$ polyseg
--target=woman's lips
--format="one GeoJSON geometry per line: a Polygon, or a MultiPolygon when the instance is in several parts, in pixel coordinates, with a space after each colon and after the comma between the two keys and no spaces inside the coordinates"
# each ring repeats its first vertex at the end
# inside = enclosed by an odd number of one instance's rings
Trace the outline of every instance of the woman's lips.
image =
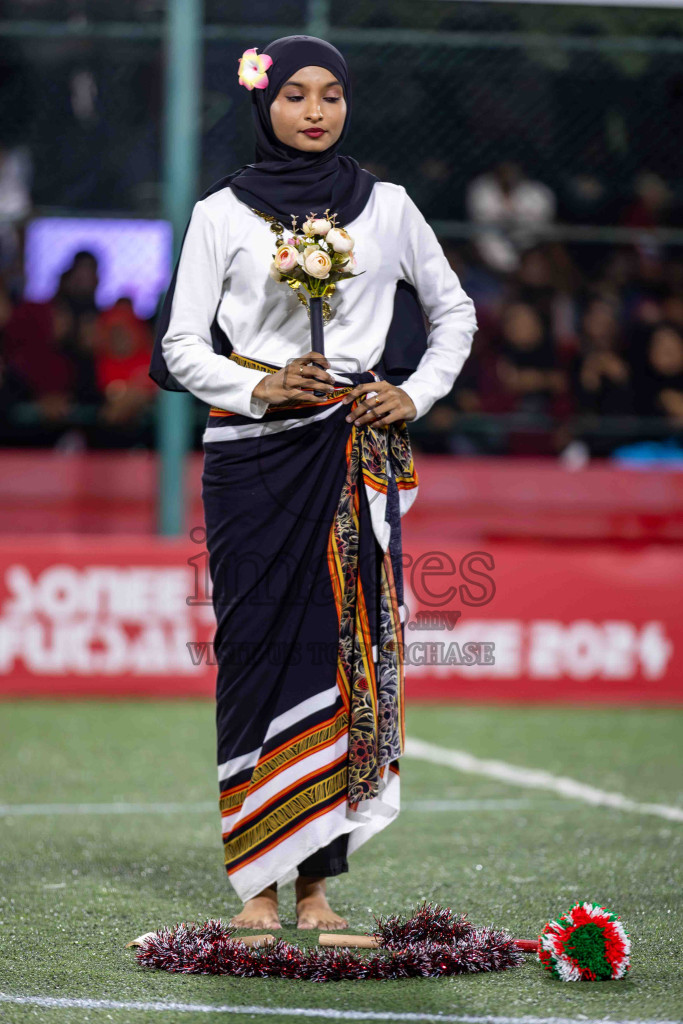
{"type": "Polygon", "coordinates": [[[311,129],[309,130],[304,130],[303,133],[308,135],[308,136],[317,138],[324,134],[325,130],[321,129],[311,129]]]}

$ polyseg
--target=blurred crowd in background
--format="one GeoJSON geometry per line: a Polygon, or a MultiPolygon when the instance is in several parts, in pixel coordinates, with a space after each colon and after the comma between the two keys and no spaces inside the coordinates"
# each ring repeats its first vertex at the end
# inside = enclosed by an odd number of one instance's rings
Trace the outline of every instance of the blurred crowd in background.
{"type": "Polygon", "coordinates": [[[473,350],[450,397],[431,412],[429,427],[440,436],[422,441],[430,450],[558,455],[568,450],[591,456],[607,456],[624,441],[677,438],[683,433],[683,249],[677,254],[656,243],[647,231],[664,223],[671,196],[664,182],[650,173],[636,178],[633,195],[616,214],[616,226],[642,228],[641,243],[626,245],[574,245],[540,240],[542,227],[552,221],[557,203],[551,190],[543,183],[526,180],[520,167],[507,161],[473,181],[467,191],[469,219],[484,228],[466,248],[443,242],[447,257],[476,305],[479,327],[473,350]],[[467,414],[496,414],[507,426],[503,437],[483,421],[484,430],[468,434],[457,428],[467,414]]]}
{"type": "MultiPolygon", "coordinates": [[[[608,456],[625,441],[679,440],[683,431],[683,255],[654,244],[646,231],[663,223],[672,198],[664,182],[651,173],[637,177],[632,196],[617,214],[617,225],[643,228],[642,244],[576,246],[543,239],[543,228],[555,220],[557,201],[551,187],[527,177],[521,164],[506,160],[470,181],[465,198],[468,220],[481,229],[466,243],[440,238],[448,259],[477,308],[479,327],[471,353],[453,391],[415,425],[415,444],[425,451],[462,454],[527,454],[584,458],[608,456]]],[[[65,448],[154,447],[154,404],[158,390],[147,374],[155,321],[140,319],[125,295],[107,310],[97,308],[98,267],[96,255],[86,250],[75,253],[50,302],[25,302],[15,283],[21,279],[23,229],[32,212],[28,180],[21,151],[0,150],[0,210],[3,214],[0,271],[0,444],[65,448]]],[[[198,415],[195,442],[200,445],[202,422],[198,415]]]]}
{"type": "MultiPolygon", "coordinates": [[[[436,453],[547,456],[578,467],[593,458],[623,458],[627,448],[683,462],[683,108],[683,23],[676,9],[611,5],[447,3],[424,0],[205,0],[202,69],[201,164],[197,194],[235,167],[252,160],[251,110],[233,72],[244,47],[288,31],[327,34],[342,49],[354,74],[354,113],[346,151],[381,179],[402,184],[431,224],[477,310],[479,326],[472,351],[452,392],[409,428],[416,448],[436,453]]],[[[139,299],[120,290],[111,309],[97,306],[110,281],[110,269],[93,242],[73,245],[39,303],[26,301],[25,233],[33,218],[164,218],[166,98],[164,40],[167,0],[122,0],[115,10],[94,0],[15,0],[0,26],[0,444],[76,449],[156,447],[155,412],[159,391],[147,375],[155,318],[141,319],[139,299]]],[[[195,401],[194,448],[200,450],[207,409],[195,401]]]]}

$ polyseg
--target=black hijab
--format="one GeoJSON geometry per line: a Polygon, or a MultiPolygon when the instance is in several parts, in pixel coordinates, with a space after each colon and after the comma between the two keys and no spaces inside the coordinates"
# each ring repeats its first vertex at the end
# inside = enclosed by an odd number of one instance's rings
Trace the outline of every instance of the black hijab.
{"type": "MultiPolygon", "coordinates": [[[[245,165],[216,182],[201,196],[201,200],[228,186],[244,204],[280,218],[287,229],[294,214],[302,224],[312,210],[321,215],[327,209],[338,215],[337,220],[343,227],[363,211],[378,178],[360,166],[353,157],[337,154],[348,132],[352,106],[352,89],[347,64],[341,53],[330,43],[314,36],[293,35],[280,38],[268,44],[263,52],[272,58],[266,89],[251,89],[252,115],[256,138],[254,163],[245,165]],[[308,66],[325,67],[342,83],[347,109],[345,121],[339,139],[324,151],[304,151],[283,143],[274,133],[269,108],[284,83],[299,69],[308,66]]],[[[383,357],[375,369],[392,382],[398,383],[414,371],[426,347],[425,321],[415,288],[407,281],[399,281],[396,289],[393,318],[387,335],[383,357]]],[[[161,342],[168,330],[180,256],[157,321],[149,375],[162,388],[173,391],[187,391],[170,373],[164,359],[161,342]]],[[[215,352],[228,356],[233,346],[215,319],[210,329],[215,352]]]]}

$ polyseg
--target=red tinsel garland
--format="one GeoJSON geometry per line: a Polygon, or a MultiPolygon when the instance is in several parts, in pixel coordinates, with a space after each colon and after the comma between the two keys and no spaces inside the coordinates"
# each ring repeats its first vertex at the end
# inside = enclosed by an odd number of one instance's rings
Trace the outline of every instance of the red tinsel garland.
{"type": "Polygon", "coordinates": [[[137,950],[136,959],[141,965],[173,972],[228,975],[239,977],[281,977],[321,982],[340,980],[381,980],[498,971],[521,965],[524,961],[523,953],[504,931],[475,927],[466,921],[465,915],[457,917],[449,909],[424,903],[409,919],[395,916],[379,919],[374,933],[383,951],[364,954],[345,949],[318,948],[306,950],[281,940],[269,947],[260,948],[248,947],[234,937],[235,928],[213,918],[202,924],[178,924],[174,927],[161,929],[137,950]]]}

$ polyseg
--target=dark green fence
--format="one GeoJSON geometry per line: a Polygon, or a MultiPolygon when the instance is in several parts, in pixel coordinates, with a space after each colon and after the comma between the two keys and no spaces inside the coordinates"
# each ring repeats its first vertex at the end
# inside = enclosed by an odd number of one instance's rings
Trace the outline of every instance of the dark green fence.
{"type": "MultiPolygon", "coordinates": [[[[673,193],[668,226],[681,226],[680,208],[683,197],[683,152],[679,133],[683,118],[683,11],[546,7],[533,4],[430,3],[366,3],[205,3],[202,179],[205,185],[252,158],[249,99],[236,80],[237,59],[247,45],[264,46],[273,36],[318,29],[343,50],[354,73],[354,118],[347,149],[385,178],[404,183],[429,218],[464,221],[466,183],[505,156],[520,161],[528,174],[548,184],[557,193],[559,221],[609,226],[643,169],[660,176],[673,193]],[[598,183],[593,191],[580,187],[587,175],[598,183]]],[[[145,215],[159,214],[161,165],[163,2],[12,4],[13,17],[0,20],[0,141],[27,144],[34,162],[34,198],[38,207],[75,210],[130,211],[145,215]],[[27,19],[39,9],[42,19],[27,19]]]]}

